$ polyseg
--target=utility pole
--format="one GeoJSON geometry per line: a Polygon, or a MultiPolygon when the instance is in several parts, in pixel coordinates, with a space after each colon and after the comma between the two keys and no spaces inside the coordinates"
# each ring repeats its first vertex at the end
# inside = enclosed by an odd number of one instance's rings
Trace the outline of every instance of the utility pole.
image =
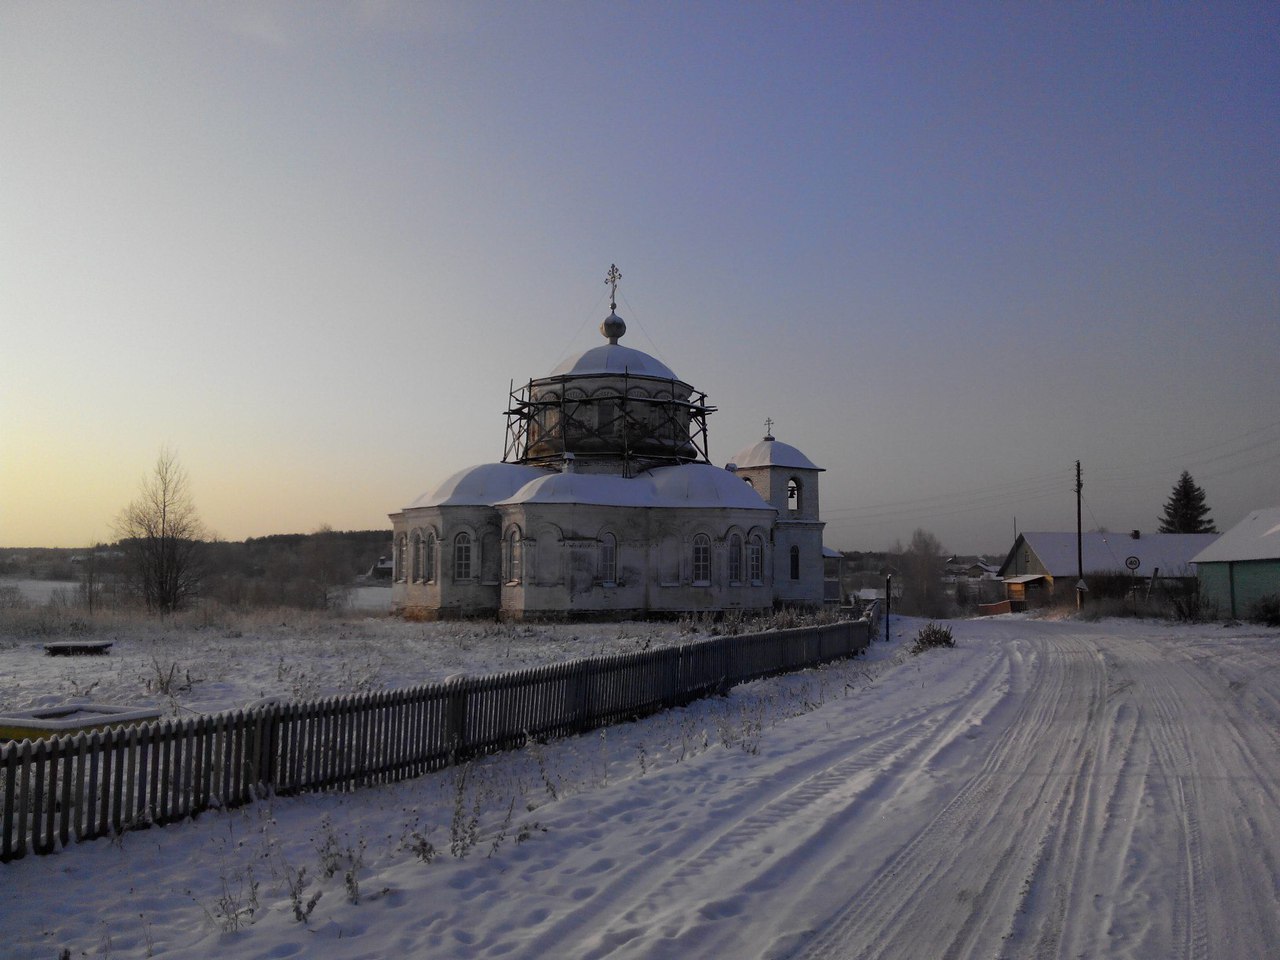
{"type": "Polygon", "coordinates": [[[1075,485],[1077,525],[1077,556],[1078,578],[1076,588],[1077,610],[1082,607],[1083,595],[1087,588],[1083,576],[1081,503],[1082,499],[1082,476],[1081,463],[1078,459],[1075,464],[1076,480],[1075,485]]]}

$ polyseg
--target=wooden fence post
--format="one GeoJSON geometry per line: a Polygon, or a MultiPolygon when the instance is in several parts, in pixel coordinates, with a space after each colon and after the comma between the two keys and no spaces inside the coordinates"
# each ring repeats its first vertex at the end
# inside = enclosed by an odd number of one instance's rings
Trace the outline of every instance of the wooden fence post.
{"type": "Polygon", "coordinates": [[[462,675],[453,675],[444,682],[447,689],[446,720],[446,736],[445,741],[448,746],[449,764],[452,765],[456,763],[465,741],[466,730],[467,678],[462,675]]]}

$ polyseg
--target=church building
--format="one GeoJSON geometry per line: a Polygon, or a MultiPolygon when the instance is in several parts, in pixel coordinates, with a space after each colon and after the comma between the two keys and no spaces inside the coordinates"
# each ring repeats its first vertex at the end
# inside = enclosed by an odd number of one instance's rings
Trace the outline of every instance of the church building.
{"type": "Polygon", "coordinates": [[[814,607],[822,604],[824,563],[817,466],[800,451],[770,435],[742,450],[723,469],[709,462],[706,420],[715,410],[704,395],[653,356],[619,344],[627,327],[616,311],[617,268],[612,267],[606,282],[612,284],[611,312],[599,328],[607,342],[571,358],[511,393],[504,461],[468,467],[393,515],[393,610],[425,619],[496,617],[504,619],[619,619],[698,612],[763,612],[778,606],[814,607]]]}

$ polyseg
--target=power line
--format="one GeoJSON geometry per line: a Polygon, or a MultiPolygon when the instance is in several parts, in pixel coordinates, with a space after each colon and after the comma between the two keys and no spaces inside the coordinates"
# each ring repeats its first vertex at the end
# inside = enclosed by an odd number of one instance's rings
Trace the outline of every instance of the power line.
{"type": "Polygon", "coordinates": [[[1110,482],[1126,482],[1149,478],[1173,465],[1194,466],[1211,464],[1231,459],[1280,442],[1280,432],[1275,436],[1252,443],[1238,449],[1217,453],[1209,452],[1234,445],[1280,427],[1280,420],[1181,455],[1157,458],[1128,464],[1114,472],[1109,473],[1105,471],[1096,474],[1095,479],[1110,482]]]}
{"type": "Polygon", "coordinates": [[[1056,480],[1065,482],[1064,471],[1045,474],[1020,480],[1006,481],[979,488],[874,504],[823,509],[824,517],[838,519],[848,515],[867,521],[889,521],[915,515],[933,517],[948,516],[978,508],[1005,504],[1012,505],[1059,495],[1064,490],[1057,487],[1056,480]],[[1046,481],[1055,481],[1053,488],[1046,488],[1046,481]]]}

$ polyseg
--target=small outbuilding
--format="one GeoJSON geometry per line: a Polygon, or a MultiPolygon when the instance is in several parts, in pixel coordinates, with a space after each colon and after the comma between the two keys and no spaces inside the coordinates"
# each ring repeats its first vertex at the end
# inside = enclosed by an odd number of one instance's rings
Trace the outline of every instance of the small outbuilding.
{"type": "Polygon", "coordinates": [[[1247,616],[1263,597],[1280,595],[1280,506],[1254,511],[1200,552],[1193,559],[1203,599],[1217,605],[1219,613],[1233,617],[1247,616]]]}

